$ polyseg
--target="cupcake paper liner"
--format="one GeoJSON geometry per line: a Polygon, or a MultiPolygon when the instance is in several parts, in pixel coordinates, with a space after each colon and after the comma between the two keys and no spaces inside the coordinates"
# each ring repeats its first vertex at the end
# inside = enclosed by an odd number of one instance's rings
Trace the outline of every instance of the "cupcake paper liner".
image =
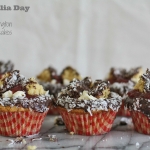
{"type": "Polygon", "coordinates": [[[135,111],[132,111],[131,113],[134,126],[134,128],[137,132],[145,134],[150,134],[150,121],[147,116],[146,117],[143,113],[135,111]]]}
{"type": "Polygon", "coordinates": [[[65,125],[69,132],[74,132],[75,134],[84,135],[97,135],[104,134],[110,131],[111,127],[116,115],[116,112],[112,111],[113,110],[105,111],[100,111],[93,113],[93,114],[91,117],[89,113],[74,113],[72,112],[70,113],[65,110],[59,109],[60,114],[62,117],[64,121],[65,125]]]}
{"type": "Polygon", "coordinates": [[[122,104],[117,113],[117,116],[121,116],[130,117],[131,115],[129,110],[124,108],[124,102],[122,100],[122,104]]]}
{"type": "Polygon", "coordinates": [[[20,136],[26,136],[35,134],[39,133],[42,123],[47,113],[47,112],[42,113],[31,111],[20,111],[18,112],[0,112],[0,135],[9,136],[15,136],[13,137],[20,136]]]}

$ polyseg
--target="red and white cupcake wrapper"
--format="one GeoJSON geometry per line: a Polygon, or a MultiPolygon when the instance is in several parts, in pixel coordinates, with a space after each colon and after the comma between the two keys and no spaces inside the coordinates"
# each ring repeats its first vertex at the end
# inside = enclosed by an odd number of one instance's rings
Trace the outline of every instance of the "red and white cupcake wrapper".
{"type": "Polygon", "coordinates": [[[70,113],[66,111],[59,109],[60,114],[62,117],[64,121],[65,125],[69,132],[74,132],[75,134],[84,135],[97,135],[104,134],[110,131],[111,128],[116,115],[116,112],[112,111],[113,110],[105,111],[100,111],[96,113],[93,113],[93,117],[92,115],[91,117],[89,113],[81,113],[83,114],[77,113],[70,113]]]}
{"type": "Polygon", "coordinates": [[[134,128],[137,132],[145,134],[150,134],[150,121],[147,116],[146,117],[143,113],[136,111],[132,111],[131,114],[134,126],[134,128]]]}
{"type": "Polygon", "coordinates": [[[0,135],[9,136],[24,136],[31,135],[39,133],[42,123],[47,113],[47,112],[42,113],[31,111],[21,111],[17,112],[0,112],[0,135]]]}
{"type": "Polygon", "coordinates": [[[122,100],[122,104],[117,113],[117,116],[120,116],[131,117],[131,114],[129,110],[124,108],[124,102],[122,100]]]}

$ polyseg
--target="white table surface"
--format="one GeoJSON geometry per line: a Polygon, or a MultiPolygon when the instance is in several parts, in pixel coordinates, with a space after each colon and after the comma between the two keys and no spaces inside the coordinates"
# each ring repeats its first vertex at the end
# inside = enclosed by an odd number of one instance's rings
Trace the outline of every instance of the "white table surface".
{"type": "Polygon", "coordinates": [[[150,136],[148,135],[140,134],[134,131],[134,129],[131,123],[127,125],[120,125],[120,121],[122,117],[117,117],[114,122],[111,130],[109,133],[102,135],[95,136],[91,136],[71,135],[65,128],[65,126],[56,126],[55,124],[55,120],[57,116],[52,116],[48,115],[45,119],[42,125],[41,131],[40,131],[39,135],[37,135],[33,138],[42,138],[41,140],[37,141],[32,141],[30,140],[34,137],[25,137],[26,144],[13,144],[7,139],[14,139],[16,138],[0,136],[0,150],[10,150],[8,149],[15,150],[26,150],[29,145],[38,147],[35,149],[45,150],[49,149],[53,149],[60,150],[60,149],[67,150],[80,150],[84,149],[84,150],[88,149],[97,150],[97,149],[104,150],[150,150],[150,136]],[[58,140],[55,142],[50,141],[48,137],[47,139],[48,134],[52,135],[56,135],[56,136],[58,140]]]}

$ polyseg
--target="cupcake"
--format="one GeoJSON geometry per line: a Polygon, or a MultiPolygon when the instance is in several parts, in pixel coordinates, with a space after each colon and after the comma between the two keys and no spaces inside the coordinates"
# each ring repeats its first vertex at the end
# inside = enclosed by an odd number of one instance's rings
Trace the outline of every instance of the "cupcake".
{"type": "Polygon", "coordinates": [[[48,93],[47,91],[44,91],[43,87],[37,83],[35,79],[33,78],[26,79],[18,70],[14,70],[14,71],[7,73],[6,72],[0,80],[0,131],[0,135],[9,136],[25,136],[29,135],[38,134],[40,130],[43,120],[47,113],[49,108],[48,108],[52,98],[48,93]]]}
{"type": "MultiPolygon", "coordinates": [[[[81,76],[80,75],[76,70],[69,66],[67,66],[67,67],[63,69],[63,70],[60,74],[60,76],[57,72],[56,69],[55,69],[52,67],[48,67],[48,68],[43,70],[37,77],[37,78],[41,84],[42,86],[43,84],[44,89],[49,91],[49,93],[55,97],[56,100],[57,98],[57,96],[59,92],[60,92],[62,88],[69,84],[74,78],[81,79],[81,76]]],[[[53,103],[50,107],[48,114],[52,114],[57,115],[59,114],[57,109],[53,103]]]]}
{"type": "Polygon", "coordinates": [[[63,119],[66,127],[70,132],[74,132],[75,134],[84,135],[95,135],[104,134],[110,131],[111,128],[117,112],[121,104],[121,97],[117,94],[113,92],[110,92],[109,87],[109,83],[101,80],[97,80],[94,82],[92,82],[91,78],[87,77],[80,81],[76,79],[72,79],[74,80],[65,88],[61,90],[56,101],[57,109],[58,107],[59,112],[63,119]]]}
{"type": "Polygon", "coordinates": [[[130,109],[133,122],[135,130],[140,133],[146,134],[150,134],[150,71],[147,69],[146,73],[141,76],[139,81],[138,82],[134,87],[134,89],[129,92],[128,91],[128,96],[126,100],[125,101],[125,106],[129,109],[130,109]]]}
{"type": "Polygon", "coordinates": [[[57,93],[61,90],[62,86],[62,81],[61,77],[57,74],[56,68],[55,70],[53,67],[49,67],[45,69],[38,75],[37,76],[38,81],[39,79],[40,84],[42,84],[45,90],[49,90],[49,93],[55,97],[55,98],[57,97],[57,93]]]}
{"type": "Polygon", "coordinates": [[[74,78],[80,80],[81,80],[81,77],[79,73],[73,68],[69,66],[65,67],[67,68],[64,68],[60,75],[62,79],[63,85],[68,85],[74,78]]]}
{"type": "Polygon", "coordinates": [[[133,89],[134,85],[138,82],[139,78],[142,73],[142,68],[140,67],[136,67],[138,68],[133,68],[129,70],[128,70],[121,68],[111,68],[110,71],[109,75],[107,79],[110,83],[110,90],[119,94],[122,98],[122,104],[117,114],[119,116],[123,116],[130,117],[130,111],[124,108],[124,100],[127,95],[128,92],[133,89]]]}
{"type": "Polygon", "coordinates": [[[7,72],[9,72],[13,71],[14,65],[11,61],[6,62],[6,63],[2,61],[0,61],[0,79],[2,76],[3,75],[7,72]]]}

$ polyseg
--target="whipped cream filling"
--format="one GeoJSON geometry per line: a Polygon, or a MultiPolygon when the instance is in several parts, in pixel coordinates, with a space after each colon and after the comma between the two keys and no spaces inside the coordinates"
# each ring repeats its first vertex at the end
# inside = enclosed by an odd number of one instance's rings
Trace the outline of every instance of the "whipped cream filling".
{"type": "Polygon", "coordinates": [[[52,79],[51,82],[51,84],[55,84],[54,85],[58,82],[54,79],[52,79]]]}
{"type": "Polygon", "coordinates": [[[93,96],[88,94],[88,91],[83,91],[83,92],[78,99],[81,100],[83,99],[88,100],[96,100],[97,98],[93,96]]]}
{"type": "Polygon", "coordinates": [[[2,95],[3,98],[11,98],[13,95],[12,91],[8,90],[10,91],[7,91],[4,93],[2,95]]]}
{"type": "Polygon", "coordinates": [[[18,91],[16,92],[12,95],[14,99],[15,98],[24,98],[26,95],[24,91],[18,91]]]}
{"type": "Polygon", "coordinates": [[[67,86],[68,84],[69,86],[70,81],[67,79],[63,79],[63,85],[67,86]]]}

